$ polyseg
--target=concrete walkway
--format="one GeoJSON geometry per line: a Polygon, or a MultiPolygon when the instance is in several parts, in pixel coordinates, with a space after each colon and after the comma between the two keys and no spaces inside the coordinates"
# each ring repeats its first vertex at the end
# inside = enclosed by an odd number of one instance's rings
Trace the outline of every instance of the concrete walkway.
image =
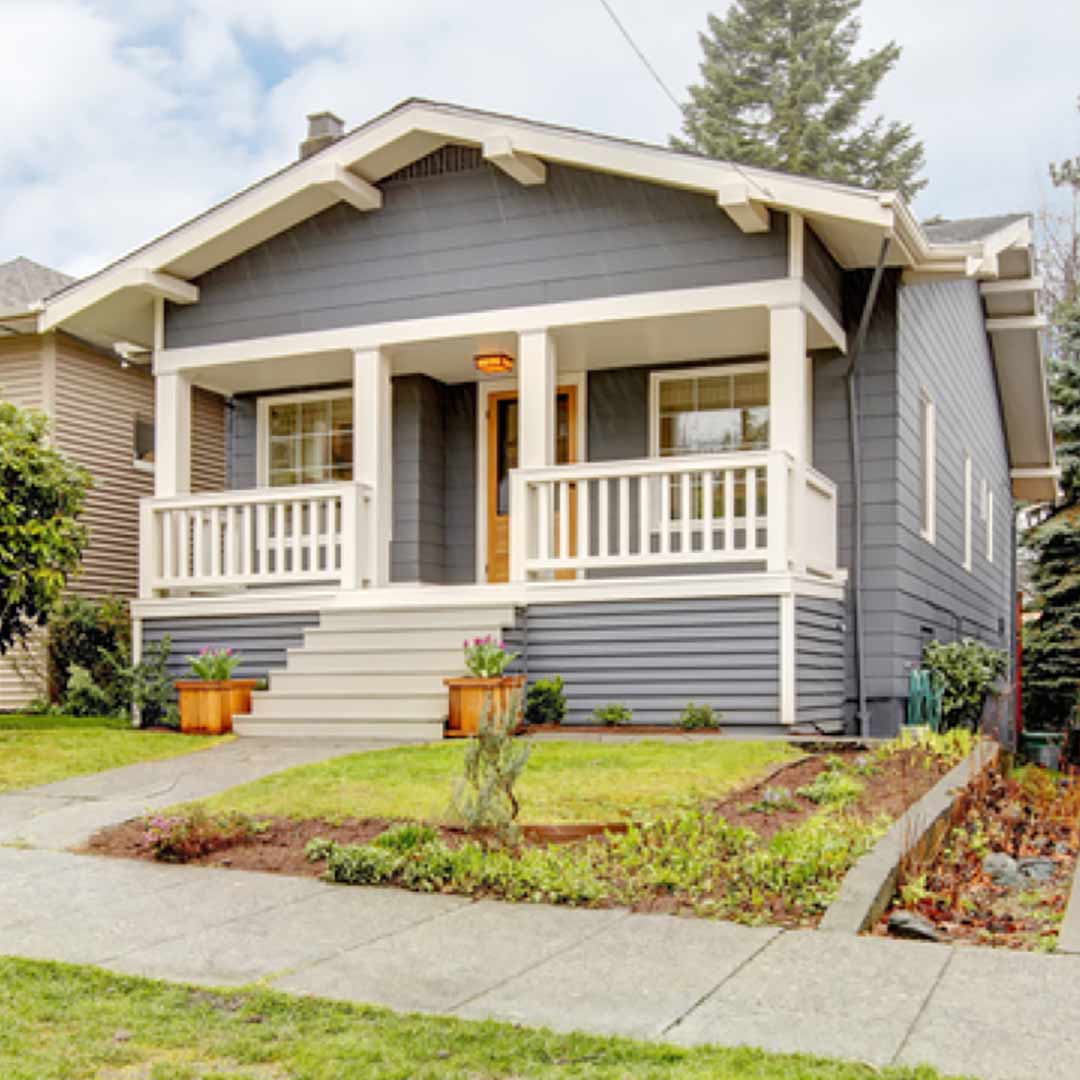
{"type": "Polygon", "coordinates": [[[350,739],[301,739],[248,737],[161,761],[142,763],[28,789],[0,794],[0,844],[22,844],[59,850],[79,845],[98,830],[152,810],[207,796],[278,771],[354,752],[396,745],[392,742],[350,739]]]}
{"type": "Polygon", "coordinates": [[[213,985],[237,985],[259,980],[282,990],[473,1018],[490,1017],[526,1024],[637,1036],[688,1044],[714,1041],[864,1060],[874,1064],[923,1063],[989,1080],[1076,1080],[1080,1063],[1080,957],[1015,954],[813,932],[786,932],[666,916],[483,902],[381,889],[345,887],[280,876],[130,862],[54,851],[0,848],[0,954],[95,964],[120,972],[213,985]]]}

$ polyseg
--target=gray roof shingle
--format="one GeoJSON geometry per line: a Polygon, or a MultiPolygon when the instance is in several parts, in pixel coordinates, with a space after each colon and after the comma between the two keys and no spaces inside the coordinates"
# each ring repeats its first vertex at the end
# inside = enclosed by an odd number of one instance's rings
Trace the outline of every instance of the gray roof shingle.
{"type": "Polygon", "coordinates": [[[962,219],[926,222],[923,227],[930,241],[935,244],[966,243],[978,241],[1014,223],[1029,217],[1028,213],[1014,213],[1001,215],[962,219]]]}
{"type": "Polygon", "coordinates": [[[24,257],[18,257],[0,265],[0,312],[20,312],[29,310],[31,305],[44,299],[77,280],[66,274],[42,265],[24,257]]]}

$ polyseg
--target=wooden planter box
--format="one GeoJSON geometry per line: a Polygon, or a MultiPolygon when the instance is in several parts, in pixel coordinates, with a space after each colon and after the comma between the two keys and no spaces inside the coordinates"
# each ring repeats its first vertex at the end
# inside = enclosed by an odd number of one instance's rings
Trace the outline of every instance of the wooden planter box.
{"type": "Polygon", "coordinates": [[[233,716],[250,712],[252,691],[257,687],[258,679],[232,679],[221,681],[189,680],[177,681],[175,685],[178,691],[181,726],[182,733],[219,735],[231,732],[233,716]]]}
{"type": "MultiPolygon", "coordinates": [[[[493,709],[505,710],[509,707],[512,691],[523,689],[526,679],[523,674],[496,678],[461,677],[444,679],[444,683],[449,689],[449,714],[446,731],[447,737],[465,737],[477,734],[485,703],[490,697],[493,709]]],[[[520,725],[520,712],[514,725],[515,731],[520,725]]]]}

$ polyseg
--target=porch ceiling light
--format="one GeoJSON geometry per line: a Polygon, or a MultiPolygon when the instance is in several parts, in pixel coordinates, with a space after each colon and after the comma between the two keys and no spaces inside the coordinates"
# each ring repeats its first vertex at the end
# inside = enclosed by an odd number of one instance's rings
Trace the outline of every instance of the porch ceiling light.
{"type": "Polygon", "coordinates": [[[509,354],[501,352],[479,353],[474,358],[475,368],[485,374],[507,374],[513,370],[514,360],[509,354]]]}

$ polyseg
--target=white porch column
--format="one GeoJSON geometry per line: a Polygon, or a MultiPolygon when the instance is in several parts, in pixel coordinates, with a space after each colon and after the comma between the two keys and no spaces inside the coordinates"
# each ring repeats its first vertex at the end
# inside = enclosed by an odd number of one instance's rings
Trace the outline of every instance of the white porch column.
{"type": "Polygon", "coordinates": [[[155,493],[158,498],[190,494],[191,473],[191,383],[183,373],[158,374],[155,380],[155,493]]]}
{"type": "Polygon", "coordinates": [[[808,462],[812,456],[812,389],[811,362],[807,355],[806,315],[800,306],[770,309],[769,369],[770,445],[772,449],[784,449],[794,457],[808,462]]]}
{"type": "Polygon", "coordinates": [[[353,480],[371,485],[373,495],[367,506],[367,527],[365,541],[368,569],[366,575],[361,568],[360,578],[369,576],[372,587],[383,587],[389,583],[391,525],[392,519],[391,454],[391,395],[390,362],[388,355],[381,349],[354,350],[353,360],[353,480]]]}

